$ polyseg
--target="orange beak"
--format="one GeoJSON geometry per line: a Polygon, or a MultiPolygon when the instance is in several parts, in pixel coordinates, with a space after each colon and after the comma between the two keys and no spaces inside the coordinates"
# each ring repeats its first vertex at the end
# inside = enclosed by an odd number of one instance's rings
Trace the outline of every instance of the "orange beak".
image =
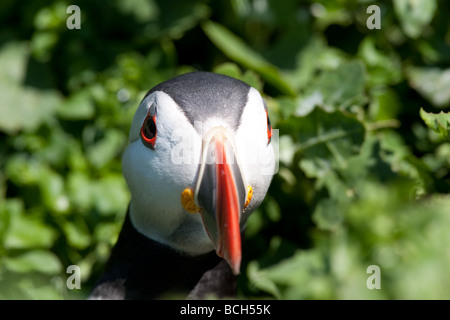
{"type": "Polygon", "coordinates": [[[232,140],[226,134],[225,129],[221,128],[215,128],[203,143],[203,156],[198,179],[197,186],[195,191],[197,204],[202,208],[201,212],[205,228],[216,250],[217,254],[225,259],[230,266],[234,274],[238,275],[240,271],[241,255],[241,218],[247,194],[247,191],[241,170],[234,147],[232,140]]]}

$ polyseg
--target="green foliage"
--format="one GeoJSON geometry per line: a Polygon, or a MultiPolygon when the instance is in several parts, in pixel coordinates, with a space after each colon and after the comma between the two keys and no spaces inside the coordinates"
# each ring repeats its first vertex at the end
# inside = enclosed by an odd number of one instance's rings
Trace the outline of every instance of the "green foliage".
{"type": "Polygon", "coordinates": [[[434,131],[438,133],[443,137],[446,138],[450,129],[448,125],[450,124],[450,115],[449,113],[445,113],[441,111],[439,114],[428,113],[426,112],[422,109],[420,109],[420,115],[428,127],[430,128],[434,131]]]}
{"type": "Polygon", "coordinates": [[[450,58],[448,22],[449,2],[436,0],[362,1],[283,1],[262,0],[206,1],[80,1],[81,29],[66,28],[68,2],[61,0],[41,2],[3,1],[0,5],[0,189],[0,299],[85,299],[100,273],[117,238],[130,196],[121,172],[120,157],[126,145],[130,123],[140,100],[151,87],[180,73],[196,70],[214,71],[238,78],[260,90],[266,98],[273,127],[279,130],[279,170],[261,207],[249,218],[239,289],[241,298],[312,299],[449,299],[450,200],[449,82],[450,58]],[[74,264],[81,268],[81,290],[66,288],[67,267],[74,264]],[[381,29],[367,29],[367,6],[374,4],[381,8],[381,29]],[[380,266],[381,290],[367,288],[370,265],[380,266]]]}

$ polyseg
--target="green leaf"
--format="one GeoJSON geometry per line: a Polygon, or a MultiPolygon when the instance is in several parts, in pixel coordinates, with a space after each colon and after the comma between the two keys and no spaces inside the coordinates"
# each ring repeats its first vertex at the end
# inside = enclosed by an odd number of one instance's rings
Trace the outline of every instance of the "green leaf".
{"type": "MultiPolygon", "coordinates": [[[[360,268],[364,268],[371,264],[377,264],[381,269],[382,279],[391,279],[382,283],[383,291],[388,294],[387,298],[394,299],[447,299],[450,295],[450,291],[446,283],[449,281],[449,275],[444,271],[450,267],[450,257],[446,254],[450,241],[446,226],[449,222],[450,200],[444,196],[433,196],[425,200],[413,200],[410,195],[414,185],[409,181],[395,181],[395,183],[383,184],[366,184],[360,190],[360,196],[358,200],[346,213],[347,237],[333,237],[332,243],[341,242],[340,247],[352,246],[355,252],[347,268],[341,270],[349,280],[354,277],[355,261],[359,261],[360,268]]],[[[360,288],[361,293],[365,294],[369,290],[360,288]]],[[[348,290],[347,294],[354,295],[354,291],[348,290]]],[[[342,285],[347,286],[348,281],[343,281],[342,285]]]]}
{"type": "MultiPolygon", "coordinates": [[[[156,1],[160,13],[158,13],[160,23],[163,27],[159,36],[160,36],[158,40],[166,40],[167,35],[168,36],[174,39],[180,39],[188,30],[193,28],[206,19],[207,19],[210,14],[210,8],[201,1],[181,2],[175,0],[170,1],[156,1]],[[176,10],[172,10],[175,8],[176,6],[176,10]]],[[[155,39],[154,28],[148,28],[153,34],[152,34],[155,39]]],[[[135,9],[140,11],[140,8],[135,9]]]]}
{"type": "Polygon", "coordinates": [[[383,121],[387,120],[396,119],[397,115],[401,108],[401,103],[397,94],[392,88],[376,88],[371,91],[372,100],[369,106],[369,113],[371,120],[376,121],[383,121]]]}
{"type": "Polygon", "coordinates": [[[62,228],[70,246],[77,249],[84,249],[88,247],[90,243],[90,238],[89,231],[84,221],[78,218],[76,223],[69,221],[64,221],[62,228]]]}
{"type": "Polygon", "coordinates": [[[10,42],[3,46],[0,51],[0,62],[3,67],[0,70],[0,79],[2,82],[11,82],[15,84],[21,84],[25,78],[26,74],[26,65],[29,54],[28,46],[23,42],[10,42]]]}
{"type": "Polygon", "coordinates": [[[89,147],[87,151],[87,156],[90,161],[95,167],[100,168],[106,165],[110,161],[114,159],[118,155],[125,145],[125,143],[127,140],[126,136],[124,132],[117,130],[111,129],[105,132],[105,136],[99,141],[89,147]]]}
{"type": "Polygon", "coordinates": [[[42,196],[43,203],[45,204],[47,208],[54,212],[61,213],[66,213],[69,208],[69,201],[64,191],[64,181],[63,177],[52,170],[46,170],[44,174],[42,174],[39,181],[39,185],[42,196]]]}
{"type": "Polygon", "coordinates": [[[428,169],[422,160],[414,156],[401,135],[395,131],[391,130],[388,130],[379,135],[382,151],[382,158],[391,165],[392,170],[400,176],[406,177],[414,180],[416,189],[414,193],[416,196],[423,194],[432,182],[432,178],[428,169]]]}
{"type": "Polygon", "coordinates": [[[14,206],[11,211],[7,212],[10,216],[10,225],[5,235],[4,247],[8,249],[42,248],[49,248],[53,244],[56,237],[56,230],[45,224],[40,216],[36,214],[24,214],[22,205],[18,206],[20,207],[14,206]]]}
{"type": "Polygon", "coordinates": [[[281,64],[286,58],[287,52],[284,50],[297,46],[299,47],[297,52],[295,52],[295,65],[289,69],[285,68],[282,70],[296,90],[305,90],[311,83],[319,71],[336,69],[341,63],[345,62],[348,58],[343,52],[333,47],[328,47],[326,38],[319,34],[310,34],[305,31],[301,31],[307,39],[307,41],[300,36],[294,35],[299,31],[291,31],[291,38],[284,40],[288,43],[285,47],[274,48],[277,52],[272,54],[273,56],[271,61],[279,59],[281,64]]]}
{"type": "Polygon", "coordinates": [[[229,63],[224,63],[214,68],[213,72],[230,76],[241,80],[258,90],[262,90],[262,85],[261,80],[257,74],[251,70],[247,70],[244,74],[236,64],[227,62],[229,63]]]}
{"type": "Polygon", "coordinates": [[[441,108],[450,107],[450,69],[441,69],[433,67],[410,67],[405,71],[411,86],[436,107],[441,108]]]}
{"type": "Polygon", "coordinates": [[[344,110],[354,105],[361,105],[367,100],[364,93],[365,81],[365,72],[362,63],[358,61],[352,61],[341,64],[336,70],[322,72],[318,78],[308,87],[303,97],[300,99],[297,110],[297,115],[305,115],[317,105],[323,106],[327,109],[332,110],[339,109],[344,110]]]}
{"type": "Polygon", "coordinates": [[[60,105],[57,111],[59,117],[66,120],[75,120],[92,119],[95,113],[95,109],[90,96],[89,90],[82,90],[72,95],[62,103],[60,105]]]}
{"type": "Polygon", "coordinates": [[[437,8],[437,0],[394,0],[393,3],[395,12],[399,19],[401,23],[402,28],[406,35],[412,38],[417,38],[421,36],[423,32],[423,30],[431,21],[437,8]]]}
{"type": "Polygon", "coordinates": [[[5,167],[5,171],[11,181],[17,185],[22,186],[36,185],[41,177],[48,171],[48,167],[43,162],[38,161],[34,158],[29,159],[29,158],[22,154],[17,154],[10,157],[5,167]]]}
{"type": "Polygon", "coordinates": [[[286,131],[291,132],[298,145],[300,156],[301,154],[300,166],[309,177],[318,177],[323,176],[332,168],[346,168],[349,157],[357,153],[364,140],[365,132],[364,126],[353,116],[346,115],[340,111],[329,113],[324,111],[317,107],[312,113],[305,117],[296,117],[291,118],[282,125],[280,123],[280,132],[286,131]]]}
{"type": "Polygon", "coordinates": [[[0,130],[8,134],[14,134],[21,130],[26,130],[30,131],[34,130],[41,124],[51,118],[54,112],[61,101],[59,94],[52,90],[43,91],[30,87],[21,86],[26,76],[26,66],[29,55],[29,49],[25,44],[18,42],[14,42],[0,48],[0,65],[4,66],[0,71],[0,130]]]}
{"type": "Polygon", "coordinates": [[[259,289],[271,294],[276,298],[280,298],[280,294],[278,289],[275,283],[271,280],[266,277],[263,272],[261,272],[258,264],[256,261],[252,261],[248,266],[247,273],[250,281],[253,285],[259,289]]]}
{"type": "Polygon", "coordinates": [[[71,207],[76,208],[81,212],[88,212],[91,208],[94,200],[92,191],[93,189],[94,182],[90,180],[86,173],[82,172],[75,171],[68,174],[67,181],[67,189],[69,200],[70,198],[71,207]]]}
{"type": "Polygon", "coordinates": [[[344,192],[349,196],[356,194],[360,184],[365,182],[374,180],[382,182],[386,182],[394,178],[397,178],[397,173],[393,172],[390,164],[382,158],[382,154],[384,151],[381,147],[381,142],[378,136],[367,134],[364,142],[360,150],[360,152],[352,156],[348,160],[348,165],[346,169],[339,172],[339,176],[341,176],[343,181],[346,183],[349,189],[344,192]]]}
{"type": "MultiPolygon", "coordinates": [[[[62,293],[65,293],[67,289],[63,280],[54,276],[47,276],[48,280],[47,280],[45,285],[41,279],[41,283],[34,283],[33,278],[24,276],[19,280],[15,286],[20,292],[19,296],[14,299],[29,300],[60,300],[65,298],[62,293]]],[[[7,299],[10,299],[7,295],[7,299]]]]}
{"type": "Polygon", "coordinates": [[[203,24],[203,30],[213,43],[226,55],[231,59],[250,69],[251,69],[258,73],[269,83],[285,94],[294,95],[295,93],[293,88],[279,69],[273,65],[257,52],[250,47],[240,38],[231,32],[225,27],[217,23],[210,21],[208,21],[203,24]]]}
{"type": "Polygon", "coordinates": [[[312,216],[313,220],[319,229],[326,230],[335,230],[339,227],[343,220],[343,213],[342,208],[336,200],[330,199],[321,199],[316,206],[312,216]]]}
{"type": "Polygon", "coordinates": [[[126,14],[133,15],[137,22],[144,23],[156,19],[160,13],[157,6],[154,1],[138,0],[126,0],[118,3],[117,5],[119,10],[126,14]]]}
{"type": "Polygon", "coordinates": [[[57,44],[59,39],[58,34],[52,30],[53,31],[38,31],[33,34],[31,44],[31,52],[33,56],[39,61],[44,63],[47,62],[51,59],[52,51],[57,44]]]}
{"type": "Polygon", "coordinates": [[[38,11],[34,17],[33,26],[38,30],[49,30],[56,29],[61,26],[65,25],[67,17],[67,5],[62,2],[54,2],[48,6],[44,6],[38,11]]]}
{"type": "Polygon", "coordinates": [[[422,107],[420,110],[420,115],[423,120],[428,127],[437,133],[438,133],[444,138],[448,136],[448,133],[450,129],[450,113],[444,113],[442,110],[441,112],[437,114],[431,113],[426,112],[422,107]]]}
{"type": "Polygon", "coordinates": [[[129,190],[123,177],[121,174],[115,174],[111,173],[103,175],[102,179],[98,180],[90,179],[86,174],[74,172],[68,176],[68,194],[72,207],[78,208],[81,212],[85,212],[94,208],[98,210],[101,215],[111,215],[119,213],[125,213],[130,199],[129,196],[129,190]]]}
{"type": "Polygon", "coordinates": [[[394,50],[381,50],[377,46],[377,41],[375,37],[367,36],[361,42],[358,49],[358,55],[364,62],[369,75],[366,79],[369,86],[371,87],[383,85],[384,86],[390,84],[395,84],[401,81],[403,77],[402,68],[402,62],[400,57],[394,50]]]}
{"type": "Polygon", "coordinates": [[[11,157],[11,161],[7,162],[6,170],[11,180],[16,184],[20,186],[28,186],[32,187],[37,186],[40,192],[40,200],[47,208],[54,212],[63,213],[68,209],[68,200],[64,192],[64,180],[62,176],[56,172],[46,163],[35,158],[28,159],[22,155],[11,157]]]}
{"type": "Polygon", "coordinates": [[[124,214],[128,205],[129,201],[129,190],[124,179],[122,175],[118,174],[110,174],[105,176],[99,181],[95,183],[92,189],[92,193],[94,204],[101,214],[106,215],[111,215],[119,213],[124,214]]]}
{"type": "Polygon", "coordinates": [[[57,106],[60,102],[59,96],[53,92],[40,91],[30,88],[21,88],[12,84],[4,83],[0,81],[0,86],[2,89],[0,92],[3,101],[0,105],[0,130],[9,134],[14,134],[21,130],[33,131],[46,121],[51,118],[57,106]]]}
{"type": "MultiPolygon", "coordinates": [[[[22,203],[20,200],[16,199],[2,199],[0,202],[0,243],[3,243],[5,235],[9,227],[11,218],[11,213],[14,212],[20,212],[22,209],[22,203]]],[[[0,257],[1,255],[1,248],[0,250],[0,257]]]]}
{"type": "Polygon", "coordinates": [[[3,261],[7,270],[20,273],[26,273],[34,271],[40,272],[49,275],[56,275],[62,271],[62,265],[60,261],[57,256],[53,253],[49,251],[45,250],[33,250],[25,253],[16,257],[6,257],[3,261]]]}
{"type": "Polygon", "coordinates": [[[255,267],[251,275],[252,283],[259,288],[274,295],[275,297],[283,299],[313,299],[316,297],[331,297],[330,284],[326,279],[326,270],[324,262],[319,251],[299,251],[293,256],[265,269],[259,270],[255,267]]]}

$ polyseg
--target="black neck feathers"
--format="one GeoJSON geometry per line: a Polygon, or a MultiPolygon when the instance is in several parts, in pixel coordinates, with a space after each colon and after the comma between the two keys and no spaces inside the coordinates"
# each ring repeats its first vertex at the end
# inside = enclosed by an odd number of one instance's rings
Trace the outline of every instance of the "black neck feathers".
{"type": "Polygon", "coordinates": [[[182,254],[167,246],[146,237],[138,232],[133,226],[127,213],[120,235],[108,261],[104,273],[95,286],[89,299],[143,299],[176,298],[185,297],[195,299],[200,299],[209,294],[213,294],[217,297],[231,296],[235,295],[236,280],[226,262],[213,251],[199,256],[190,256],[182,254]]]}

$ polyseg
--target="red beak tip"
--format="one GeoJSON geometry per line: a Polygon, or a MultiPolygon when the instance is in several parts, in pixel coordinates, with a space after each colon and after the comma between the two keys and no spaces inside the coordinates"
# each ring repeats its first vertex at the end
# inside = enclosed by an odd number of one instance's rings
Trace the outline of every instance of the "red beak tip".
{"type": "Polygon", "coordinates": [[[240,258],[239,260],[231,261],[227,261],[230,266],[231,269],[233,274],[235,275],[239,275],[240,273],[240,262],[241,264],[240,258]]]}
{"type": "Polygon", "coordinates": [[[224,256],[223,251],[219,250],[216,251],[216,252],[219,257],[224,258],[230,267],[234,275],[239,275],[240,273],[240,263],[241,263],[240,259],[238,259],[234,261],[231,259],[224,256]]]}

